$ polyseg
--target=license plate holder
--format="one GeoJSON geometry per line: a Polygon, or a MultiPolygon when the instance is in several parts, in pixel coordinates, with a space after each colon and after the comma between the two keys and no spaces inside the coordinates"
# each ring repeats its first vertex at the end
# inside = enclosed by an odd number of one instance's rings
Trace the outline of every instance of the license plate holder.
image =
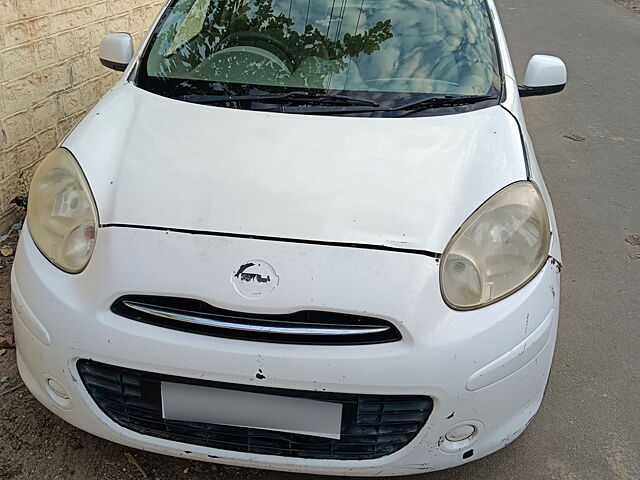
{"type": "Polygon", "coordinates": [[[162,381],[161,386],[162,408],[163,419],[194,422],[269,430],[315,436],[339,440],[342,421],[342,403],[326,402],[304,398],[274,395],[162,381]]]}

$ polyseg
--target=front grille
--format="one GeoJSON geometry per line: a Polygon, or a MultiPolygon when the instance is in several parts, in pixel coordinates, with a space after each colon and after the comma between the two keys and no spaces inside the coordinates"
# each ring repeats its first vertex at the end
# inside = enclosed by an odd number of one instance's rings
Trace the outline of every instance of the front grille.
{"type": "Polygon", "coordinates": [[[90,395],[104,413],[115,422],[126,428],[142,434],[189,444],[237,452],[314,459],[351,460],[373,459],[394,453],[408,444],[425,424],[433,408],[431,397],[416,396],[365,395],[299,391],[220,383],[176,377],[112,366],[89,360],[78,360],[77,367],[81,378],[90,395]],[[226,389],[341,403],[343,407],[341,438],[337,440],[306,435],[267,430],[202,423],[167,420],[162,418],[161,381],[199,385],[226,389]]]}
{"type": "Polygon", "coordinates": [[[290,314],[272,315],[243,313],[220,309],[199,300],[172,297],[141,295],[130,295],[119,298],[110,309],[118,315],[134,320],[166,328],[200,334],[228,338],[276,343],[331,345],[357,345],[387,343],[401,340],[401,334],[394,325],[384,320],[365,316],[321,311],[301,311],[290,314]]]}

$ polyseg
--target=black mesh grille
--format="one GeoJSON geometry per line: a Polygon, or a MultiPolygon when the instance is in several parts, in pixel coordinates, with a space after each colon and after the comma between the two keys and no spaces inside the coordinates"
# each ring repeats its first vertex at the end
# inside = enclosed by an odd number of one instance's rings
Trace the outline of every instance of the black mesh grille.
{"type": "Polygon", "coordinates": [[[221,309],[199,300],[184,298],[144,295],[130,295],[119,298],[110,309],[118,315],[134,320],[166,328],[200,334],[226,338],[277,343],[328,345],[360,345],[386,343],[401,340],[401,334],[395,326],[386,320],[366,316],[322,311],[301,311],[289,314],[268,315],[238,312],[221,309]]]}
{"type": "Polygon", "coordinates": [[[360,460],[377,458],[394,453],[408,444],[425,424],[433,408],[432,398],[423,396],[390,396],[342,394],[275,389],[204,381],[156,374],[112,366],[88,360],[80,360],[77,365],[82,381],[93,399],[104,413],[119,425],[142,434],[190,444],[238,452],[313,459],[360,460]],[[341,403],[343,407],[343,414],[340,440],[335,440],[305,435],[265,430],[200,423],[166,420],[162,417],[160,381],[194,384],[228,389],[341,403]]]}

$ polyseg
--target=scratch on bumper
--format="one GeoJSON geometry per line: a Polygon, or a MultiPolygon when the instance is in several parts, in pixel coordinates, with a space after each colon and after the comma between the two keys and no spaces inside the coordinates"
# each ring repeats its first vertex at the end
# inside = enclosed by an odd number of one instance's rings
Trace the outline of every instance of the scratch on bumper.
{"type": "Polygon", "coordinates": [[[467,391],[475,391],[493,384],[509,376],[523,368],[536,358],[545,347],[550,337],[552,331],[554,314],[554,310],[551,311],[541,325],[528,337],[518,345],[502,356],[471,375],[467,382],[466,387],[467,391]]]}

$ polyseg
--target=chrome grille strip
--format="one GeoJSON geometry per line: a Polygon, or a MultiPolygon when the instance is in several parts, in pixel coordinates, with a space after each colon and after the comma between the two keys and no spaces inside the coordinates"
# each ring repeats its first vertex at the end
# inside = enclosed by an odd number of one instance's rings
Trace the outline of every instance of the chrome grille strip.
{"type": "Polygon", "coordinates": [[[227,316],[225,320],[211,318],[195,312],[189,313],[165,307],[153,306],[128,300],[124,300],[122,304],[136,311],[166,319],[204,326],[247,332],[258,333],[296,335],[304,336],[308,335],[321,336],[342,336],[376,334],[388,332],[391,327],[380,325],[344,325],[316,324],[312,323],[286,326],[267,320],[262,321],[262,324],[252,324],[230,321],[233,317],[227,316]]]}

